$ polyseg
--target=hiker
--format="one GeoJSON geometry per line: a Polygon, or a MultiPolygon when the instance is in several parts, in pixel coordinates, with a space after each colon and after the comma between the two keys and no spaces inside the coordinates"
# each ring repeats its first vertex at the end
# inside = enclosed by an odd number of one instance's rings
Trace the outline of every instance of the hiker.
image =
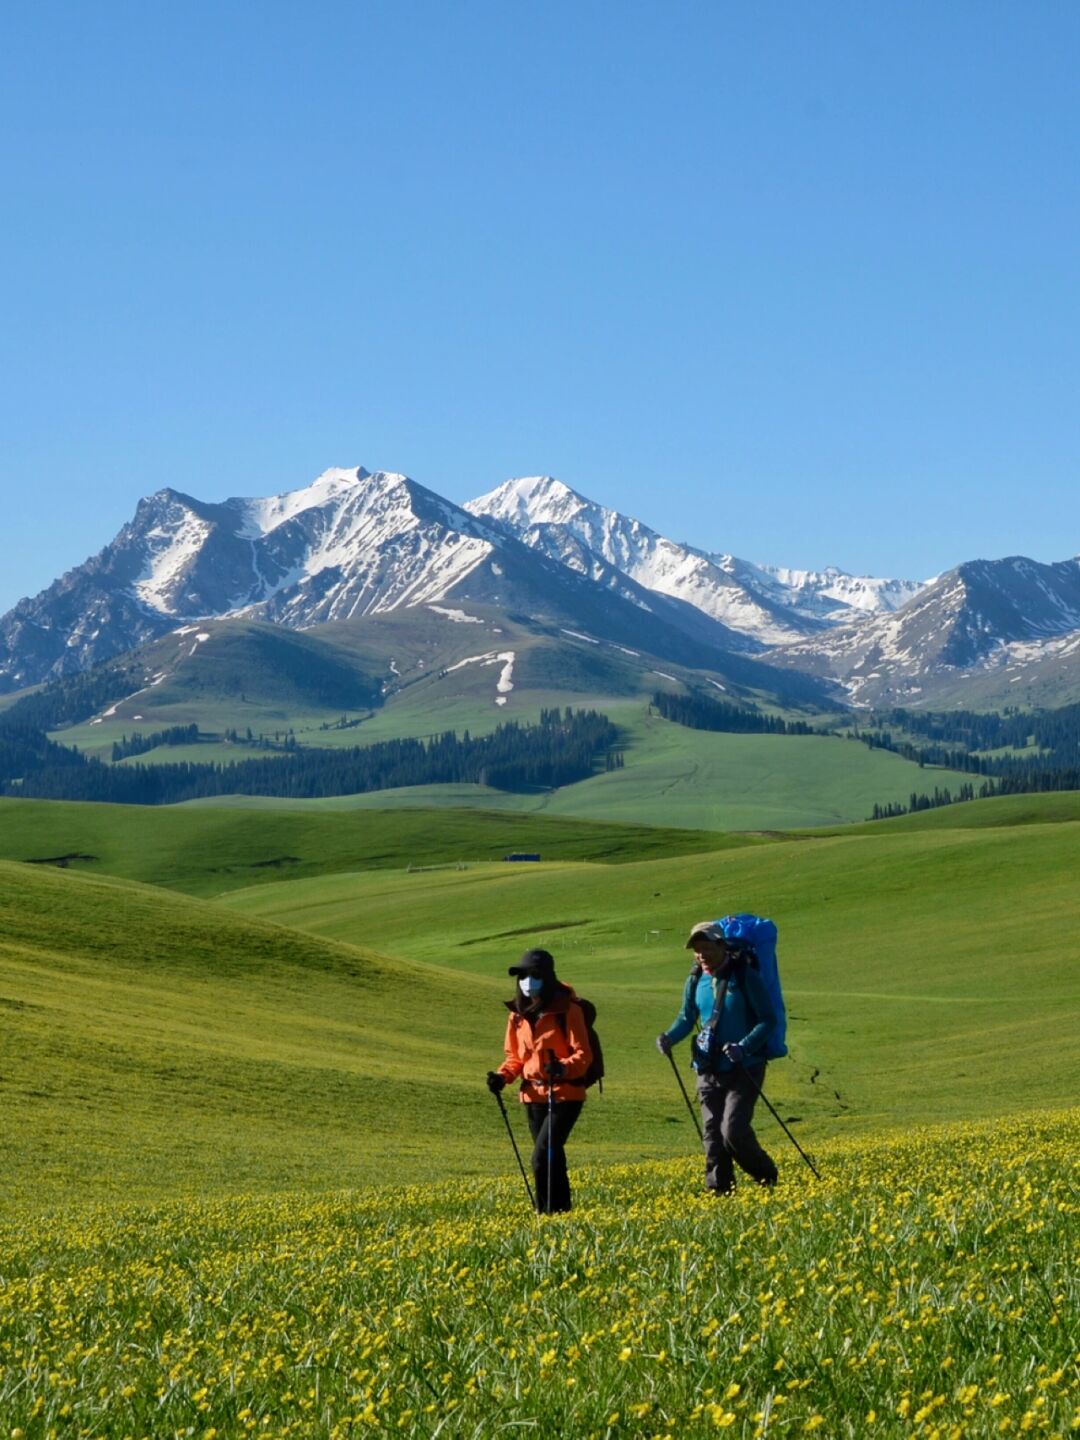
{"type": "Polygon", "coordinates": [[[564,1145],[580,1114],[586,1097],[584,1079],[593,1058],[584,1014],[573,989],[556,978],[554,957],[544,949],[529,949],[508,972],[517,982],[514,998],[505,1002],[509,1012],[504,1045],[506,1059],[498,1070],[487,1072],[487,1086],[495,1094],[518,1079],[533,1141],[532,1168],[535,1180],[537,1210],[546,1214],[571,1210],[571,1194],[564,1145]]]}
{"type": "Polygon", "coordinates": [[[775,1163],[759,1144],[751,1125],[756,1097],[764,1082],[766,1041],[777,1017],[763,980],[741,946],[729,945],[719,922],[698,922],[692,929],[685,948],[694,950],[697,960],[685,984],[680,1012],[670,1027],[656,1039],[657,1047],[665,1056],[698,1025],[692,1048],[692,1064],[697,1073],[697,1091],[702,1114],[706,1188],[719,1196],[735,1189],[734,1162],[761,1185],[773,1185],[778,1177],[775,1163]]]}

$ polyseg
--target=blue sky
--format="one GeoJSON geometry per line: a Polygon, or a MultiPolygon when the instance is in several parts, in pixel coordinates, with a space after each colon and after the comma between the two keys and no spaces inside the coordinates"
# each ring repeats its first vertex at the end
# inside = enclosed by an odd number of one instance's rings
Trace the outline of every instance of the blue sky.
{"type": "Polygon", "coordinates": [[[1080,552],[1079,6],[1060,3],[589,3],[408,3],[57,3],[7,7],[0,39],[0,268],[4,321],[0,329],[0,612],[106,544],[144,495],[167,484],[208,499],[297,488],[334,463],[400,470],[456,501],[516,475],[546,472],[676,538],[774,563],[924,578],[967,558],[1023,553],[1048,561],[1080,552]]]}

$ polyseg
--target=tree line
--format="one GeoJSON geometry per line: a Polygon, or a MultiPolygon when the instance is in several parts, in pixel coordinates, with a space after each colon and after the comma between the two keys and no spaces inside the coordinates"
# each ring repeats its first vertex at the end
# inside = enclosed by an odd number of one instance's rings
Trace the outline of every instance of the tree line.
{"type": "MultiPolygon", "coordinates": [[[[1009,794],[1080,790],[1080,703],[1051,710],[1025,712],[1012,708],[1001,713],[912,711],[900,708],[870,713],[845,733],[872,749],[888,750],[922,767],[949,769],[981,777],[981,783],[963,782],[955,789],[936,785],[932,791],[912,791],[908,802],[875,803],[870,819],[887,818],[964,801],[1009,794]],[[1008,749],[1024,753],[988,756],[975,751],[1008,749]],[[906,732],[906,736],[895,736],[892,728],[906,732]]],[[[697,694],[679,695],[658,691],[652,695],[651,707],[664,717],[692,728],[736,733],[840,735],[836,728],[816,729],[804,721],[786,721],[755,710],[697,694]]]]}
{"type": "Polygon", "coordinates": [[[908,805],[895,801],[874,805],[870,819],[889,818],[969,800],[1016,794],[1045,793],[1080,790],[1080,766],[1034,769],[984,780],[977,788],[971,783],[962,783],[954,794],[948,787],[936,787],[931,794],[912,792],[908,805]]]}
{"type": "Polygon", "coordinates": [[[478,783],[505,790],[552,788],[577,782],[594,773],[601,756],[608,767],[621,763],[617,728],[600,712],[545,709],[538,724],[501,723],[493,733],[479,737],[448,731],[428,739],[389,740],[365,747],[295,750],[274,758],[253,758],[224,764],[186,762],[182,764],[114,766],[58,745],[33,727],[19,726],[0,713],[0,794],[51,799],[104,801],[135,804],[160,804],[234,793],[300,798],[313,798],[427,784],[478,783]]]}
{"type": "Polygon", "coordinates": [[[664,718],[690,728],[719,732],[806,735],[817,733],[808,723],[801,721],[786,721],[782,718],[765,714],[755,708],[739,706],[698,694],[680,695],[657,690],[651,697],[651,707],[664,718]]]}
{"type": "Polygon", "coordinates": [[[112,746],[111,758],[114,763],[132,756],[148,753],[161,746],[172,746],[197,744],[200,737],[197,722],[187,725],[178,725],[144,735],[136,731],[129,737],[125,734],[112,746]]]}
{"type": "MultiPolygon", "coordinates": [[[[1039,751],[1068,763],[1080,756],[1080,703],[1051,709],[1026,712],[1010,707],[1001,712],[977,712],[961,710],[950,712],[915,711],[899,708],[868,714],[859,735],[867,744],[875,743],[900,750],[911,742],[893,742],[891,730],[897,729],[930,742],[920,750],[927,757],[937,747],[947,747],[944,753],[952,754],[1006,749],[1039,751]]],[[[1030,757],[995,757],[1026,764],[1030,757]]]]}
{"type": "Polygon", "coordinates": [[[3,713],[10,720],[45,731],[59,729],[82,722],[110,705],[123,699],[146,684],[145,670],[141,666],[112,661],[105,662],[86,671],[52,681],[41,689],[18,700],[3,713]]]}

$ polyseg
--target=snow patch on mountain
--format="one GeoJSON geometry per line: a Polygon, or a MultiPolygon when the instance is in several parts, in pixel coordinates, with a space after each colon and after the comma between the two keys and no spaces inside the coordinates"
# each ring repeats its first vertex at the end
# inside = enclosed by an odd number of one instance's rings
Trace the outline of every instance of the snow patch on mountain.
{"type": "Polygon", "coordinates": [[[171,511],[176,520],[174,526],[158,525],[147,532],[144,538],[145,560],[143,569],[132,584],[133,593],[147,608],[166,614],[174,614],[179,590],[188,569],[203,547],[211,528],[208,523],[180,505],[175,505],[171,511]]]}
{"type": "Polygon", "coordinates": [[[429,604],[426,608],[456,623],[481,624],[485,623],[482,618],[471,615],[460,609],[453,609],[433,604],[429,604]]]}
{"type": "Polygon", "coordinates": [[[499,652],[491,651],[479,655],[466,657],[447,667],[443,673],[450,674],[469,665],[478,664],[484,666],[499,664],[503,666],[496,684],[496,704],[503,707],[507,702],[507,698],[514,688],[512,677],[516,656],[515,652],[499,652]]]}
{"type": "Polygon", "coordinates": [[[267,498],[235,498],[225,502],[228,507],[234,509],[240,517],[239,536],[248,539],[261,539],[298,516],[315,508],[336,507],[369,476],[363,467],[351,468],[332,467],[321,473],[309,486],[267,498]]]}
{"type": "Polygon", "coordinates": [[[512,680],[515,658],[515,652],[505,652],[498,655],[497,659],[505,663],[496,685],[497,695],[496,704],[502,706],[506,705],[509,693],[513,691],[514,686],[512,680]]]}
{"type": "Polygon", "coordinates": [[[493,664],[500,658],[496,652],[487,652],[483,654],[464,658],[445,668],[444,674],[450,674],[468,665],[475,664],[493,664]]]}

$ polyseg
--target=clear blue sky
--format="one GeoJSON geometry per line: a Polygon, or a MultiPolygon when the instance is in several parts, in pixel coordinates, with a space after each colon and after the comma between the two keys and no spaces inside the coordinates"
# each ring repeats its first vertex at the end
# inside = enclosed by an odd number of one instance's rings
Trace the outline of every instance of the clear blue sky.
{"type": "Polygon", "coordinates": [[[332,463],[399,470],[459,501],[515,475],[546,472],[676,538],[774,563],[924,578],[966,558],[1024,553],[1049,561],[1080,551],[1080,6],[1065,1],[847,4],[521,0],[129,3],[40,0],[5,9],[0,36],[0,287],[1,612],[104,545],[147,493],[167,484],[209,499],[298,488],[332,463]]]}

